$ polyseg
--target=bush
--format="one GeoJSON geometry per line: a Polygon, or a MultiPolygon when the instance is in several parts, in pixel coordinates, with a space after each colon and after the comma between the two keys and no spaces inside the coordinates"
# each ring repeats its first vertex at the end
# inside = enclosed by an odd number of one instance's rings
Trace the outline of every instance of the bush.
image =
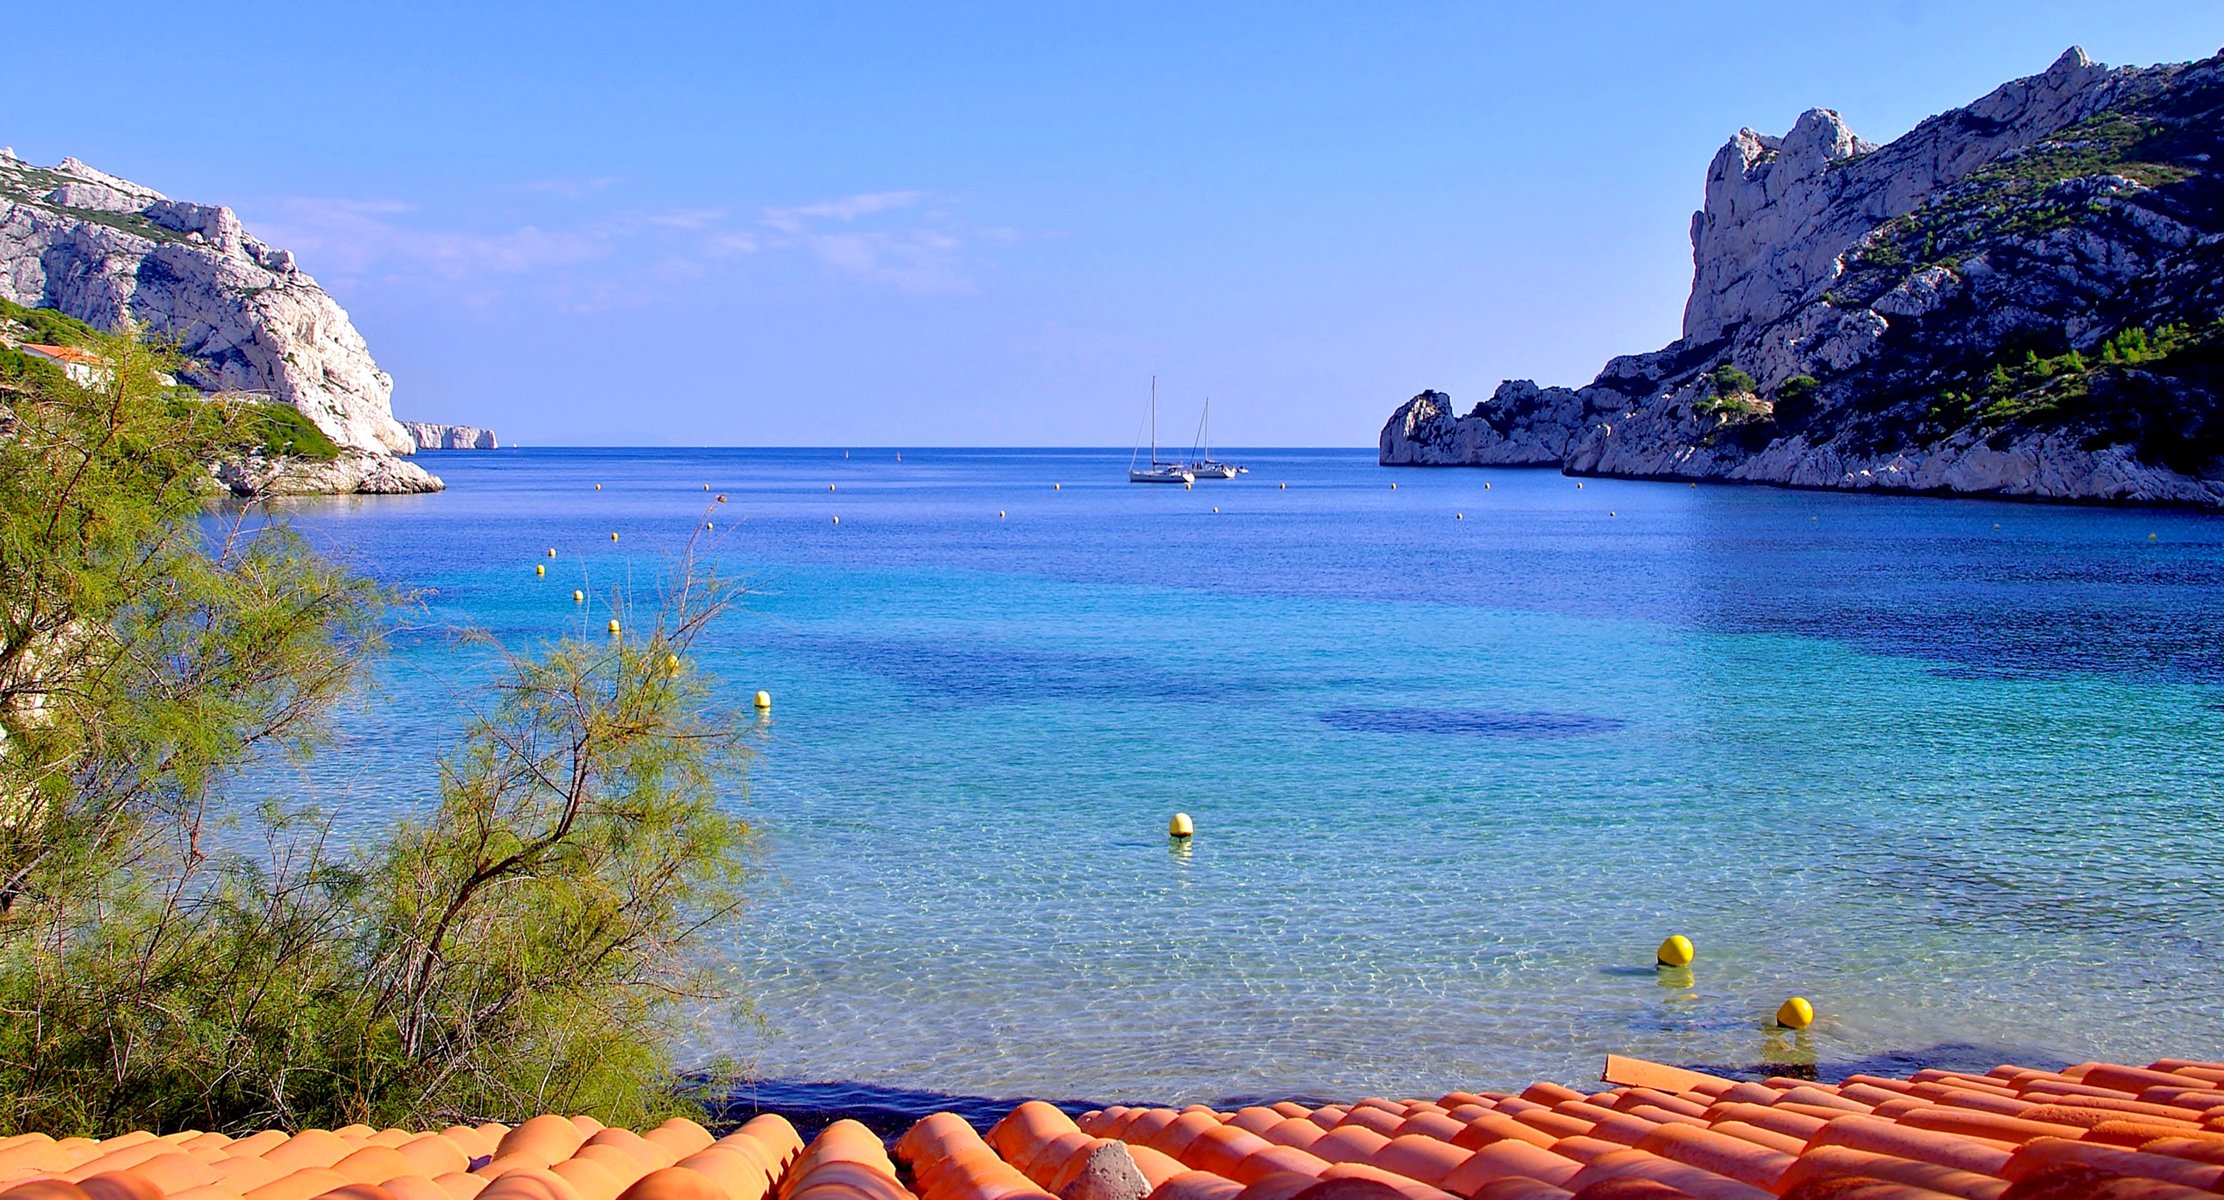
{"type": "Polygon", "coordinates": [[[1733,364],[1725,362],[1711,372],[1710,377],[1717,395],[1726,396],[1754,393],[1756,386],[1755,380],[1733,364]]]}
{"type": "Polygon", "coordinates": [[[272,752],[313,753],[329,715],[379,649],[390,594],[318,557],[284,525],[252,512],[212,522],[202,500],[207,461],[240,437],[234,405],[181,403],[155,381],[159,359],[129,335],[101,342],[113,379],[97,391],[42,377],[16,381],[13,430],[0,444],[0,968],[0,1127],[74,1133],[502,1119],[555,1108],[633,1123],[683,1104],[670,1035],[691,1005],[727,1002],[694,957],[694,938],[735,910],[750,830],[718,805],[743,770],[742,716],[720,709],[685,659],[695,639],[736,597],[732,588],[683,566],[663,613],[623,640],[570,640],[508,659],[505,680],[442,767],[438,801],[366,847],[335,846],[326,815],[301,805],[246,810],[225,789],[241,768],[272,752]]]}
{"type": "Polygon", "coordinates": [[[244,446],[270,457],[288,456],[329,462],[339,456],[340,448],[326,433],[290,404],[274,401],[266,403],[249,403],[241,405],[240,419],[243,435],[241,441],[244,446]]]}

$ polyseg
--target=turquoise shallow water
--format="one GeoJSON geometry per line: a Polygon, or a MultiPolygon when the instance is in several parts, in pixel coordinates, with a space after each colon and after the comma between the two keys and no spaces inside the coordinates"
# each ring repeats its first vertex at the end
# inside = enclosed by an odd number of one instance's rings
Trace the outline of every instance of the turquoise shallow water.
{"type": "Polygon", "coordinates": [[[776,1079],[849,1079],[954,1092],[1183,1100],[1249,1095],[1407,1094],[1592,1075],[1608,1050],[1725,1069],[1811,1059],[1826,1074],[1872,1066],[2224,1052],[2224,644],[2224,521],[2205,516],[1568,479],[1547,471],[1385,471],[1360,451],[1251,453],[1252,476],[1187,490],[1126,485],[1124,452],[549,451],[428,458],[451,486],[442,496],[306,504],[295,519],[320,543],[389,579],[431,589],[423,621],[401,635],[379,701],[350,712],[341,744],[298,777],[364,829],[423,799],[480,661],[442,630],[470,622],[517,644],[602,620],[613,588],[644,597],[719,490],[712,553],[758,590],[705,658],[739,696],[763,686],[778,698],[743,805],[767,837],[751,914],[723,956],[757,1000],[767,1025],[704,1034],[776,1079]],[[1668,932],[1690,934],[1701,956],[1689,980],[1655,975],[1651,949],[1668,932]],[[1764,1017],[1796,991],[1823,1014],[1800,1039],[1767,1033],[1764,1017]],[[1162,835],[1177,808],[1201,829],[1186,851],[1162,835]]]}

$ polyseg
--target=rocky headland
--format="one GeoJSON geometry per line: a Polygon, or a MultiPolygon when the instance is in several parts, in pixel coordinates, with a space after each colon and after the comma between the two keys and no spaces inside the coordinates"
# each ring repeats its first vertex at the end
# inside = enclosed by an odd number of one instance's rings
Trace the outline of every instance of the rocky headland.
{"type": "Polygon", "coordinates": [[[469,425],[453,425],[408,421],[402,421],[402,425],[412,438],[416,448],[420,450],[493,450],[499,448],[499,440],[493,430],[469,425]]]}
{"type": "Polygon", "coordinates": [[[0,148],[0,301],[55,310],[104,330],[116,330],[128,319],[177,344],[185,359],[178,380],[204,393],[243,396],[292,407],[331,440],[331,450],[314,456],[288,454],[215,465],[214,474],[223,485],[238,494],[403,493],[440,491],[442,482],[405,458],[417,445],[391,412],[392,379],[377,366],[346,312],[285,252],[248,234],[230,208],[178,201],[70,158],[51,168],[35,167],[0,148]]]}
{"type": "Polygon", "coordinates": [[[2106,68],[2073,47],[2042,74],[2014,81],[1881,147],[1858,138],[1833,111],[1809,110],[1783,138],[1742,130],[1715,155],[1691,229],[1695,269],[1680,339],[1653,353],[1617,357],[1579,389],[1510,380],[1462,417],[1444,392],[1424,391],[1397,409],[1379,436],[1383,465],[1557,466],[1572,474],[1766,483],[1804,487],[2224,507],[2224,182],[2224,57],[2145,68],[2106,68]]]}

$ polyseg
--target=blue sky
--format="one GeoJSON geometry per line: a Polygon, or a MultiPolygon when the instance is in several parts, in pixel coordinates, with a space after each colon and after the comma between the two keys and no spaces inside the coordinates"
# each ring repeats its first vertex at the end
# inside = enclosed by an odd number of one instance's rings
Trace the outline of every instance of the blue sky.
{"type": "Polygon", "coordinates": [[[77,20],[17,24],[11,73],[0,108],[0,140],[35,162],[71,155],[182,198],[233,205],[256,234],[293,250],[350,312],[395,383],[399,416],[485,424],[524,444],[1130,445],[1155,372],[1167,423],[1180,428],[1211,395],[1217,441],[1232,445],[1370,445],[1390,408],[1424,386],[1471,404],[1506,376],[1580,384],[1612,354],[1653,349],[1675,337],[1690,273],[1688,222],[1711,154],[1741,125],[1781,133],[1805,107],[1830,106],[1874,141],[2048,63],[2073,42],[2112,65],[2204,57],[2224,40],[2224,5],[2201,3],[1585,4],[980,4],[100,5],[96,39],[77,20]]]}

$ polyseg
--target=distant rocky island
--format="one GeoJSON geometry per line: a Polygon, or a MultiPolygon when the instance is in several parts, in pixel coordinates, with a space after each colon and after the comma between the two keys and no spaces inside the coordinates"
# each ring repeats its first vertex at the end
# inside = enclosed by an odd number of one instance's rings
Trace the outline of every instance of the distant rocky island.
{"type": "Polygon", "coordinates": [[[408,421],[402,421],[402,426],[410,435],[418,450],[491,450],[499,448],[499,442],[494,430],[468,425],[453,425],[408,421]]]}
{"type": "Polygon", "coordinates": [[[2224,56],[2185,64],[2109,69],[2073,47],[2041,75],[2013,81],[1880,147],[1858,138],[1833,111],[1809,110],[1783,138],[1742,130],[1714,157],[1691,232],[1696,270],[1679,340],[1656,352],[1616,358],[1580,389],[1509,380],[1463,417],[1443,392],[1424,391],[1397,409],[1379,436],[1383,465],[1554,465],[1574,474],[2085,501],[2224,506],[2224,177],[2224,56]]]}
{"type": "Polygon", "coordinates": [[[443,482],[407,459],[420,445],[391,412],[392,379],[379,368],[347,314],[286,252],[249,235],[230,208],[178,201],[70,158],[51,168],[32,166],[0,147],[0,299],[31,309],[52,309],[102,330],[116,330],[127,317],[176,342],[186,359],[178,380],[205,393],[224,393],[292,407],[331,441],[313,452],[251,457],[214,466],[219,481],[239,495],[323,493],[389,494],[439,491],[443,482]]]}

